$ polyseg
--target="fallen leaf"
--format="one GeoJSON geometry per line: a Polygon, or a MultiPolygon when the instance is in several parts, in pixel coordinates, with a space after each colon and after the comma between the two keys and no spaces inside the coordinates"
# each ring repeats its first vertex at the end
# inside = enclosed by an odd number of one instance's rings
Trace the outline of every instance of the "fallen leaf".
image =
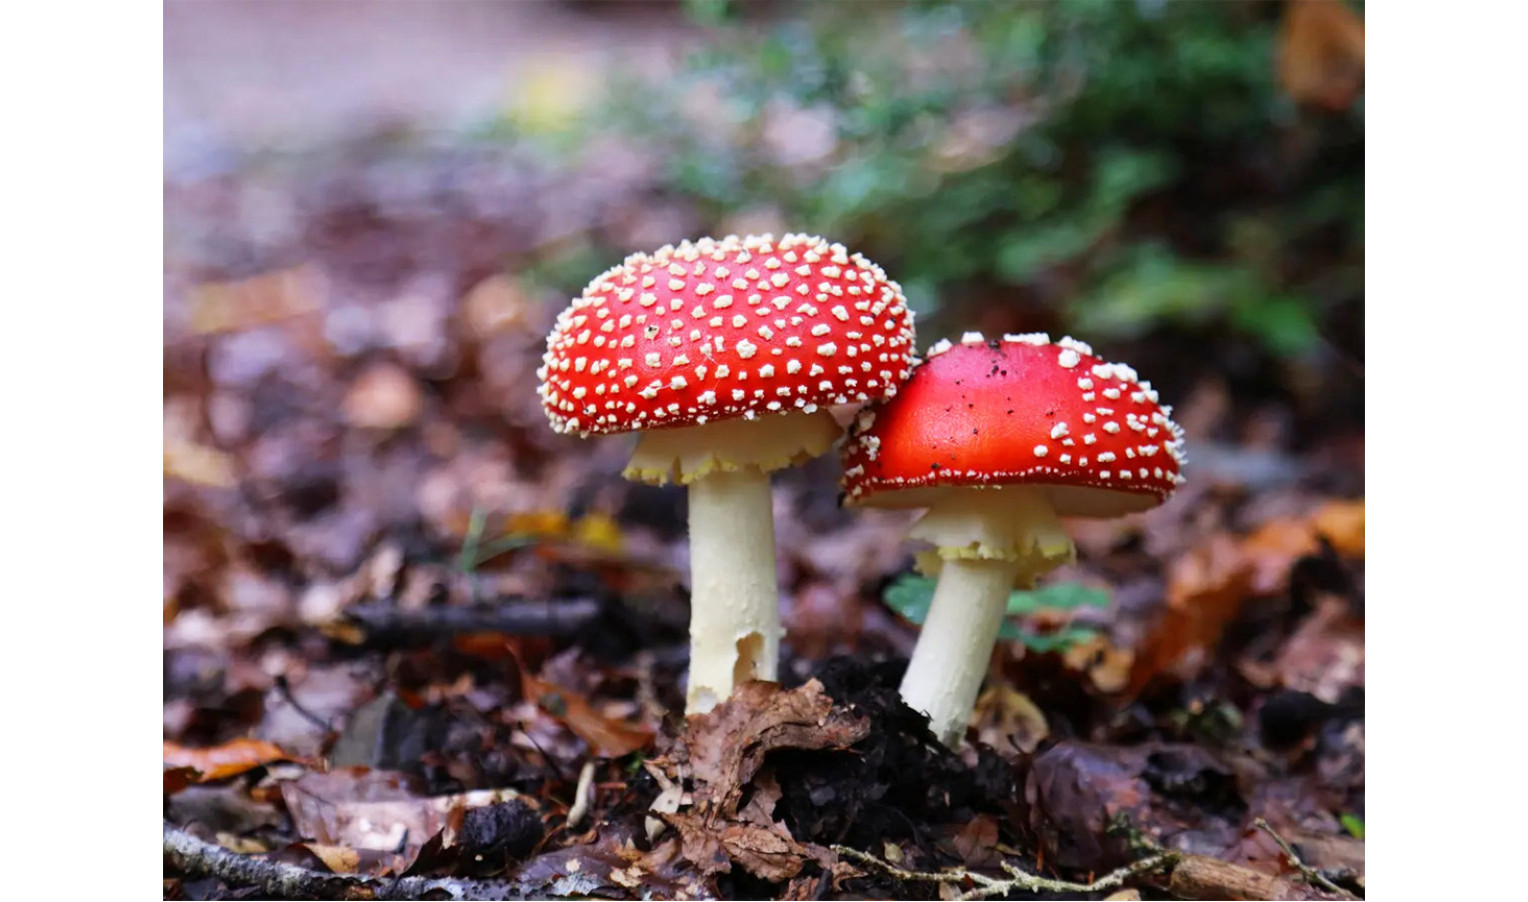
{"type": "Polygon", "coordinates": [[[1361,91],[1364,74],[1365,37],[1363,22],[1343,0],[1292,0],[1284,4],[1284,15],[1279,42],[1278,72],[1282,86],[1296,101],[1336,112],[1348,109],[1361,91]]]}
{"type": "Polygon", "coordinates": [[[629,754],[648,745],[654,737],[654,731],[607,717],[596,711],[586,698],[579,694],[528,674],[522,674],[522,692],[526,698],[536,703],[541,709],[566,726],[589,746],[591,752],[599,757],[615,758],[629,754]]]}
{"type": "Polygon", "coordinates": [[[1304,516],[1275,518],[1264,523],[1242,541],[1242,550],[1252,565],[1251,588],[1255,594],[1272,595],[1287,588],[1291,568],[1299,558],[1319,553],[1321,539],[1325,539],[1339,555],[1361,559],[1364,555],[1365,501],[1360,499],[1352,501],[1338,500],[1327,501],[1304,516]]]}
{"type": "Polygon", "coordinates": [[[1086,672],[1093,685],[1103,693],[1119,692],[1127,686],[1135,657],[1131,650],[1117,648],[1102,635],[1096,635],[1066,649],[1063,653],[1063,659],[1071,669],[1086,672]]]}
{"type": "Polygon", "coordinates": [[[1240,611],[1242,603],[1251,593],[1252,567],[1238,542],[1227,534],[1216,534],[1174,561],[1169,569],[1167,584],[1167,609],[1162,619],[1148,636],[1135,661],[1126,693],[1133,698],[1153,678],[1167,670],[1182,676],[1197,672],[1204,664],[1226,628],[1240,611]]]}
{"type": "Polygon", "coordinates": [[[766,753],[777,748],[825,749],[849,747],[869,734],[869,721],[836,709],[815,678],[797,689],[785,690],[775,683],[752,681],[738,687],[731,698],[708,713],[690,718],[680,739],[694,782],[696,803],[708,803],[726,817],[734,816],[742,793],[762,765],[766,753]]]}
{"type": "Polygon", "coordinates": [[[797,689],[785,690],[775,683],[754,681],[739,685],[732,697],[704,715],[692,716],[668,750],[650,763],[674,785],[687,773],[693,784],[691,811],[654,812],[679,834],[682,855],[704,874],[726,873],[736,864],[762,879],[778,882],[797,876],[808,858],[832,862],[831,852],[795,841],[783,823],[772,820],[772,811],[780,797],[780,787],[770,774],[759,775],[767,752],[778,748],[809,749],[847,748],[869,734],[870,722],[836,707],[815,678],[797,689]],[[755,793],[749,804],[739,813],[740,799],[751,786],[755,793]]]}
{"type": "Polygon", "coordinates": [[[983,815],[972,818],[960,826],[949,840],[950,847],[967,868],[986,868],[996,866],[1002,858],[996,847],[999,840],[999,826],[996,818],[990,815],[983,815]]]}
{"type": "Polygon", "coordinates": [[[1284,687],[1308,693],[1330,704],[1336,704],[1350,687],[1364,685],[1365,652],[1365,636],[1363,624],[1352,616],[1346,600],[1333,597],[1322,600],[1313,612],[1303,620],[1281,649],[1270,667],[1284,687]]]}
{"type": "Polygon", "coordinates": [[[349,874],[357,872],[360,862],[360,855],[356,850],[340,846],[330,845],[314,842],[302,843],[302,846],[319,858],[330,871],[337,874],[349,874]]]}
{"type": "Polygon", "coordinates": [[[486,278],[470,289],[461,301],[461,314],[468,331],[479,341],[486,340],[496,333],[521,326],[525,323],[527,311],[530,301],[525,292],[516,281],[501,273],[486,278]]]}
{"type": "Polygon", "coordinates": [[[394,363],[379,362],[364,370],[352,383],[343,401],[343,411],[347,422],[356,427],[384,430],[394,430],[407,426],[418,418],[422,409],[423,395],[418,383],[408,371],[394,363]]]}
{"type": "Polygon", "coordinates": [[[995,683],[982,692],[975,703],[971,720],[981,742],[998,749],[1018,748],[1027,754],[1032,753],[1049,734],[1049,727],[1043,712],[1028,696],[1004,683],[995,683]]]}
{"type": "MultiPolygon", "coordinates": [[[[240,738],[216,746],[197,748],[186,747],[169,740],[163,740],[163,761],[167,769],[192,768],[201,774],[197,782],[218,780],[237,775],[277,760],[299,760],[268,741],[246,738],[240,738]]],[[[167,774],[166,779],[168,787],[171,778],[167,774]]]]}
{"type": "Polygon", "coordinates": [[[415,780],[407,774],[356,767],[321,773],[309,773],[281,784],[281,794],[298,834],[309,842],[357,850],[396,853],[396,861],[381,860],[388,870],[399,872],[409,866],[430,838],[454,823],[458,825],[467,810],[496,804],[513,802],[534,807],[533,803],[512,789],[477,790],[442,796],[424,796],[415,780]]]}
{"type": "Polygon", "coordinates": [[[324,287],[319,273],[309,267],[297,267],[233,281],[203,283],[192,290],[190,296],[191,327],[197,334],[213,334],[242,331],[277,322],[317,310],[324,287]]]}
{"type": "Polygon", "coordinates": [[[785,881],[799,874],[808,855],[808,850],[792,838],[782,823],[763,826],[755,824],[731,823],[719,827],[706,815],[694,812],[661,815],[665,821],[674,828],[680,837],[683,855],[705,874],[728,873],[734,862],[756,876],[775,882],[785,881]]]}
{"type": "Polygon", "coordinates": [[[1033,757],[1024,787],[1029,824],[1047,863],[1083,871],[1107,871],[1133,858],[1131,833],[1139,833],[1159,845],[1211,854],[1230,848],[1241,838],[1248,805],[1240,796],[1236,772],[1212,753],[1193,745],[1155,742],[1134,746],[1114,746],[1064,740],[1033,757]]]}
{"type": "Polygon", "coordinates": [[[1361,498],[1353,501],[1334,500],[1321,505],[1310,517],[1316,532],[1327,539],[1339,555],[1362,559],[1365,551],[1365,501],[1361,498]]]}

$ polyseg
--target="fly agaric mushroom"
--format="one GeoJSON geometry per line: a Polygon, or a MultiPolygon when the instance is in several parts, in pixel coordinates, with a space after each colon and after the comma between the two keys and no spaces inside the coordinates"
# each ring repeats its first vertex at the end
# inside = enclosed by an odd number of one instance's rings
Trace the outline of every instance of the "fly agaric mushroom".
{"type": "Polygon", "coordinates": [[[843,450],[846,503],[887,508],[927,508],[909,534],[932,543],[936,551],[919,555],[919,567],[939,580],[900,692],[910,706],[929,714],[934,732],[946,745],[958,746],[997,638],[1011,587],[1031,587],[1037,577],[1074,558],[1074,547],[1057,516],[1114,517],[1158,506],[1182,481],[1182,432],[1151,386],[1126,365],[1103,362],[1086,344],[1066,337],[1053,344],[1045,334],[1011,335],[993,341],[968,332],[957,346],[944,339],[932,347],[894,402],[868,406],[858,415],[843,450]]]}
{"type": "Polygon", "coordinates": [[[842,432],[827,407],[892,397],[910,374],[914,325],[900,288],[876,264],[818,237],[789,234],[774,242],[772,236],[709,238],[631,256],[592,281],[556,321],[539,375],[543,405],[555,431],[584,435],[642,431],[625,477],[657,484],[672,480],[688,486],[691,551],[691,653],[687,713],[704,713],[729,696],[737,681],[776,678],[780,630],[769,471],[800,463],[826,451],[842,432]]]}

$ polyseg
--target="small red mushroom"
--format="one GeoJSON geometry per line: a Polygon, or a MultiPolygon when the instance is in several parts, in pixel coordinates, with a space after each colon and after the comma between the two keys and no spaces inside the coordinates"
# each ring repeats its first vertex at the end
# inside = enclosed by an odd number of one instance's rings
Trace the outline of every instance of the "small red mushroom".
{"type": "Polygon", "coordinates": [[[687,712],[702,713],[729,696],[739,680],[776,678],[780,630],[769,472],[823,454],[842,432],[827,407],[891,398],[910,374],[914,322],[899,286],[873,263],[819,237],[789,234],[699,240],[635,255],[593,280],[557,319],[539,375],[543,405],[555,431],[584,435],[643,431],[625,476],[655,484],[673,480],[689,487],[692,584],[691,659],[687,712]]]}
{"type": "Polygon", "coordinates": [[[842,452],[847,503],[890,508],[927,508],[910,535],[933,543],[936,552],[918,558],[925,573],[939,573],[933,601],[900,691],[910,706],[929,713],[933,730],[948,745],[959,744],[999,630],[1011,587],[1031,587],[1037,577],[1074,558],[1074,547],[1057,516],[1110,517],[1146,510],[1163,502],[1183,480],[1183,433],[1150,385],[1127,365],[1102,361],[1087,344],[1066,337],[1054,343],[1044,334],[1008,335],[996,341],[968,332],[957,346],[945,340],[933,346],[894,401],[867,406],[858,416],[842,452]]]}

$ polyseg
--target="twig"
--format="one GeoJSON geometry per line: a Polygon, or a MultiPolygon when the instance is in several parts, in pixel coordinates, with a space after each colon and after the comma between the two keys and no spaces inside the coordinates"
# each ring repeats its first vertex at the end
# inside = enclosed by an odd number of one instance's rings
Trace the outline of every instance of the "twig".
{"type": "Polygon", "coordinates": [[[832,850],[854,862],[873,867],[899,880],[953,884],[962,883],[968,879],[976,884],[976,888],[954,898],[961,900],[972,900],[1007,894],[1016,891],[1039,892],[1095,892],[1119,887],[1132,877],[1158,869],[1177,860],[1177,853],[1166,851],[1150,855],[1086,884],[1046,878],[1030,874],[1007,861],[999,864],[1010,879],[998,879],[960,868],[937,872],[907,871],[847,846],[833,845],[832,850]]]}
{"type": "Polygon", "coordinates": [[[1288,863],[1302,874],[1312,884],[1334,893],[1345,899],[1357,899],[1358,897],[1338,886],[1330,880],[1318,869],[1305,864],[1292,847],[1264,818],[1259,817],[1254,820],[1254,825],[1268,834],[1278,845],[1286,856],[1288,863]]]}
{"type": "Polygon", "coordinates": [[[283,674],[279,674],[275,677],[274,684],[282,699],[300,715],[323,730],[327,733],[333,732],[333,726],[325,719],[320,717],[309,710],[296,700],[287,677],[283,674]]]}
{"type": "Polygon", "coordinates": [[[576,828],[587,814],[590,807],[592,794],[591,790],[593,777],[595,772],[595,763],[592,759],[585,762],[580,773],[575,792],[575,799],[567,814],[566,824],[568,828],[576,828]]]}
{"type": "Polygon", "coordinates": [[[562,637],[574,635],[598,618],[604,608],[598,599],[575,598],[548,601],[504,600],[496,603],[470,606],[433,605],[418,609],[403,609],[386,602],[365,602],[351,607],[346,615],[377,641],[417,644],[445,636],[477,632],[492,632],[509,634],[562,637]]]}
{"type": "Polygon", "coordinates": [[[214,877],[231,886],[256,888],[262,895],[282,899],[409,900],[430,898],[502,900],[529,898],[523,885],[512,881],[414,877],[386,879],[353,874],[326,873],[273,860],[238,854],[213,843],[205,842],[165,820],[164,825],[164,855],[174,866],[190,875],[214,877]]]}

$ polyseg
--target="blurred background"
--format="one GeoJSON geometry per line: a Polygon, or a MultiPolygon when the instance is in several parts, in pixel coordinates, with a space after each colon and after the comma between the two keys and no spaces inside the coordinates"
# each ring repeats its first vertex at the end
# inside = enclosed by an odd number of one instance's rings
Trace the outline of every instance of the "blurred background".
{"type": "MultiPolygon", "coordinates": [[[[167,739],[210,743],[249,732],[299,751],[333,741],[292,707],[336,719],[385,692],[409,692],[416,707],[456,705],[441,680],[488,685],[478,645],[423,659],[359,654],[393,616],[503,599],[619,601],[621,627],[511,644],[520,664],[587,696],[607,717],[655,724],[683,674],[684,493],[621,480],[628,442],[554,436],[537,404],[534,375],[552,318],[593,277],[631,252],[704,235],[807,231],[846,243],[898,278],[918,316],[919,347],[968,330],[1072,334],[1150,378],[1188,431],[1189,484],[1163,509],[1118,523],[1077,523],[1079,562],[1053,579],[1089,593],[1030,608],[1002,667],[1050,716],[1028,734],[1100,736],[1120,725],[1096,712],[1143,704],[1152,730],[1189,730],[1167,716],[1198,696],[1222,700],[1254,734],[1257,706],[1275,689],[1362,709],[1362,614],[1364,133],[1362,4],[1335,0],[894,3],[684,2],[170,2],[165,5],[165,578],[167,739]],[[655,699],[631,689],[631,666],[659,675],[655,699]]],[[[776,478],[789,671],[799,676],[831,653],[902,656],[911,648],[904,513],[840,511],[831,456],[776,478]]],[[[460,785],[498,785],[530,764],[461,753],[429,773],[460,785]]],[[[1327,819],[1362,808],[1361,733],[1357,776],[1337,783],[1327,819]]],[[[990,729],[1020,729],[999,710],[990,729]]]]}

